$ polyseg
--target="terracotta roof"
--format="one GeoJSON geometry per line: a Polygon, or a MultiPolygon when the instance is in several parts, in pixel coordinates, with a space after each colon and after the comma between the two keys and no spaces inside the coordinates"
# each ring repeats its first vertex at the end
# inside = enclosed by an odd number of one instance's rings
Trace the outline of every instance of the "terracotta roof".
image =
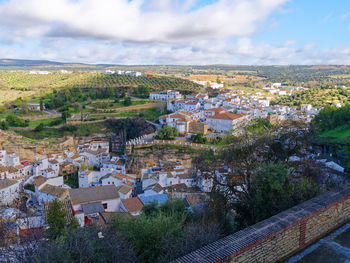
{"type": "Polygon", "coordinates": [[[159,193],[165,189],[158,183],[156,183],[152,188],[152,190],[158,193],[159,193]]]}
{"type": "Polygon", "coordinates": [[[94,155],[98,155],[99,153],[99,151],[94,151],[89,149],[85,151],[84,152],[84,153],[88,153],[94,155]]]}
{"type": "Polygon", "coordinates": [[[8,187],[12,185],[17,183],[19,181],[8,179],[4,179],[0,180],[0,190],[8,187]]]}
{"type": "Polygon", "coordinates": [[[218,119],[229,120],[233,120],[238,119],[246,115],[240,114],[235,114],[227,112],[223,112],[225,113],[220,113],[213,116],[208,117],[208,118],[213,119],[218,119]]]}
{"type": "Polygon", "coordinates": [[[10,173],[14,173],[18,172],[18,169],[12,166],[8,166],[10,167],[7,167],[8,172],[10,173]]]}
{"type": "Polygon", "coordinates": [[[137,197],[132,197],[134,198],[122,199],[121,201],[127,211],[126,212],[130,213],[134,212],[141,211],[143,207],[143,205],[139,198],[137,197]]]}
{"type": "Polygon", "coordinates": [[[118,192],[123,193],[121,194],[126,194],[130,192],[132,189],[130,186],[126,185],[121,185],[123,186],[118,187],[118,192]]]}
{"type": "Polygon", "coordinates": [[[81,157],[81,155],[79,154],[77,154],[73,156],[72,159],[74,160],[81,157]]]}
{"type": "Polygon", "coordinates": [[[185,104],[192,105],[197,105],[198,103],[199,102],[186,101],[185,104]]]}
{"type": "Polygon", "coordinates": [[[172,114],[170,114],[169,117],[171,118],[175,118],[179,119],[183,121],[190,121],[192,120],[188,117],[182,114],[176,113],[172,114]]]}
{"type": "Polygon", "coordinates": [[[70,189],[69,192],[71,200],[73,205],[87,203],[94,203],[92,202],[107,200],[119,198],[119,194],[115,185],[105,185],[107,186],[102,186],[91,188],[86,188],[70,189]]]}
{"type": "Polygon", "coordinates": [[[205,193],[190,193],[186,195],[186,197],[188,204],[192,207],[201,204],[205,203],[208,197],[207,196],[205,193]]]}
{"type": "Polygon", "coordinates": [[[161,119],[165,120],[168,116],[169,115],[164,115],[160,116],[161,119]]]}
{"type": "Polygon", "coordinates": [[[48,184],[46,184],[40,189],[40,193],[41,192],[52,195],[53,196],[57,197],[61,199],[65,199],[68,195],[69,193],[69,189],[56,186],[48,184]]]}
{"type": "Polygon", "coordinates": [[[212,111],[217,112],[226,111],[223,109],[217,108],[214,108],[210,109],[205,109],[202,111],[212,111]]]}
{"type": "Polygon", "coordinates": [[[34,184],[38,187],[44,183],[46,182],[46,178],[42,176],[38,176],[34,177],[34,184]]]}
{"type": "Polygon", "coordinates": [[[112,173],[111,176],[118,179],[123,179],[136,180],[136,175],[132,174],[124,174],[116,172],[114,173],[112,173]]]}

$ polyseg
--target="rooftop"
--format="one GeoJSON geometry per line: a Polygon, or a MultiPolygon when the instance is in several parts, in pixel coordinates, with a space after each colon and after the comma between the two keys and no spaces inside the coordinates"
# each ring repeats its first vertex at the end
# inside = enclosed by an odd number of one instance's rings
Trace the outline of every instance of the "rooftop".
{"type": "Polygon", "coordinates": [[[134,198],[122,199],[121,201],[127,211],[127,212],[131,213],[134,212],[141,211],[143,207],[143,204],[138,197],[132,197],[134,198]]]}
{"type": "Polygon", "coordinates": [[[90,203],[95,203],[93,202],[119,198],[119,194],[115,185],[107,185],[105,186],[101,186],[92,188],[88,188],[70,189],[69,192],[71,200],[73,205],[79,204],[90,203]]]}
{"type": "Polygon", "coordinates": [[[4,189],[8,187],[17,183],[17,181],[16,180],[6,179],[2,179],[4,180],[0,180],[0,190],[4,189]]]}

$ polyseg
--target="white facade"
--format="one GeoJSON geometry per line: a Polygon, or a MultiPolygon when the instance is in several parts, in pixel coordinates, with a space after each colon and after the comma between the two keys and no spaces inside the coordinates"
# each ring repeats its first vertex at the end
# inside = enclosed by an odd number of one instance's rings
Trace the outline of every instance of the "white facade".
{"type": "Polygon", "coordinates": [[[18,197],[19,190],[19,186],[20,182],[16,181],[12,181],[10,182],[9,180],[5,179],[4,181],[0,180],[0,204],[0,205],[4,205],[4,206],[9,204],[15,199],[18,197]],[[2,184],[3,186],[2,188],[1,186],[2,184]],[[5,181],[5,180],[6,180],[6,184],[5,181]]]}

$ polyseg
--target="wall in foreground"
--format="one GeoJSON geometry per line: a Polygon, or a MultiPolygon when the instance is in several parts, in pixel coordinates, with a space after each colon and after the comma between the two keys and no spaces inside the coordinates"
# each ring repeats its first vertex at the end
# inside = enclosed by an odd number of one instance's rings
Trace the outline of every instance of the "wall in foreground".
{"type": "Polygon", "coordinates": [[[285,211],[272,217],[208,245],[174,261],[177,262],[186,263],[199,262],[203,263],[216,262],[276,262],[284,259],[303,249],[331,231],[342,225],[350,220],[350,184],[343,187],[326,193],[285,211]]]}

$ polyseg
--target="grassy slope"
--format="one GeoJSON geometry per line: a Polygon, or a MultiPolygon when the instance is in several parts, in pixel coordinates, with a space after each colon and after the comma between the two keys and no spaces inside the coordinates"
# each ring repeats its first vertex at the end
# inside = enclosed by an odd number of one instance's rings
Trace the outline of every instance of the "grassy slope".
{"type": "Polygon", "coordinates": [[[331,137],[334,138],[346,138],[350,137],[350,125],[344,125],[346,126],[342,126],[338,127],[335,129],[324,132],[321,135],[320,133],[320,137],[325,138],[331,137]]]}

